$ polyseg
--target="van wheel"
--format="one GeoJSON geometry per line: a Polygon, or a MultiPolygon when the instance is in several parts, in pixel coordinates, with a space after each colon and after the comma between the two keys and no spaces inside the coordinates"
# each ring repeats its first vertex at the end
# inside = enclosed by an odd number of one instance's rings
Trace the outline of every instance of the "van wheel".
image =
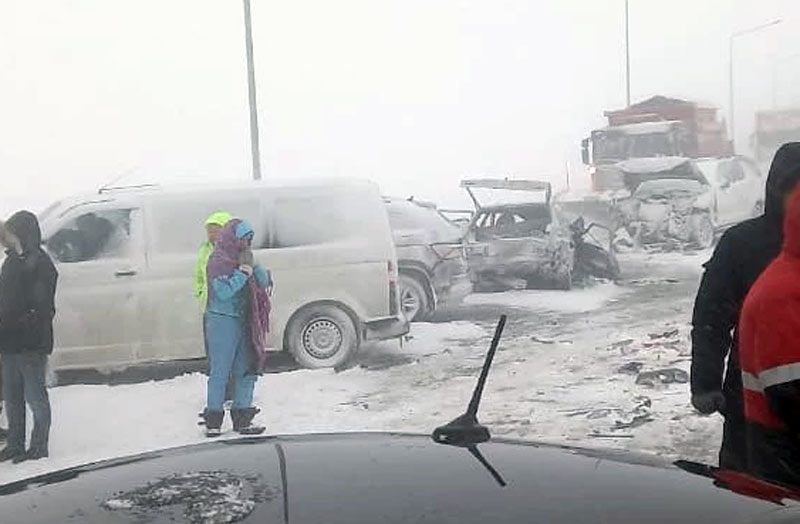
{"type": "Polygon", "coordinates": [[[356,328],[350,316],[339,307],[330,305],[315,305],[300,311],[292,320],[287,330],[287,341],[290,352],[298,363],[304,368],[318,368],[337,367],[343,364],[357,352],[359,340],[356,328]]]}
{"type": "Polygon", "coordinates": [[[399,278],[399,285],[402,310],[407,319],[412,322],[424,321],[430,314],[430,307],[427,293],[423,285],[415,278],[405,274],[401,274],[399,278]]]}

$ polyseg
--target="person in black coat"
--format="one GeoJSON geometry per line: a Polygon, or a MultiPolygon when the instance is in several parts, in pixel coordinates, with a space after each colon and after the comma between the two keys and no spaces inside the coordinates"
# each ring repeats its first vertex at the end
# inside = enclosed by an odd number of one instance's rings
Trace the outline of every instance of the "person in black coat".
{"type": "Polygon", "coordinates": [[[50,258],[41,247],[41,234],[37,218],[31,212],[21,211],[12,216],[5,225],[6,257],[0,270],[0,357],[2,361],[2,385],[9,427],[6,447],[0,453],[0,463],[12,459],[15,463],[47,457],[51,415],[46,383],[47,360],[53,349],[53,320],[55,313],[54,301],[57,282],[57,272],[50,258]],[[34,426],[29,450],[25,448],[26,430],[25,406],[27,402],[33,412],[34,426]]]}
{"type": "Polygon", "coordinates": [[[701,414],[721,413],[724,417],[722,445],[719,456],[720,468],[747,471],[746,428],[743,403],[742,382],[738,358],[738,320],[746,295],[756,280],[781,250],[784,208],[788,197],[800,179],[800,142],[786,143],[775,154],[767,179],[764,215],[735,225],[723,234],[710,260],[704,265],[705,269],[695,301],[692,322],[691,402],[701,414]]]}

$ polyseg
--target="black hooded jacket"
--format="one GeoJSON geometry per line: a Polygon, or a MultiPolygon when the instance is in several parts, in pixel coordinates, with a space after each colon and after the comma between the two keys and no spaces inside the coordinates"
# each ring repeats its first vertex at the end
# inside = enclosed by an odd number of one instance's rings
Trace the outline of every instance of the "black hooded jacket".
{"type": "Polygon", "coordinates": [[[738,320],[745,297],[756,280],[782,249],[783,199],[800,180],[800,142],[786,143],[777,151],[770,169],[766,186],[765,210],[762,216],[741,223],[729,229],[721,238],[711,259],[707,262],[695,302],[692,323],[691,391],[694,395],[722,390],[726,400],[725,416],[744,421],[741,375],[738,360],[738,320]]]}
{"type": "Polygon", "coordinates": [[[9,251],[0,271],[0,353],[40,352],[50,354],[53,349],[53,320],[55,313],[55,295],[57,280],[57,272],[50,258],[41,247],[41,233],[37,218],[31,212],[21,211],[12,216],[6,223],[6,227],[19,239],[22,250],[21,254],[9,251]]]}

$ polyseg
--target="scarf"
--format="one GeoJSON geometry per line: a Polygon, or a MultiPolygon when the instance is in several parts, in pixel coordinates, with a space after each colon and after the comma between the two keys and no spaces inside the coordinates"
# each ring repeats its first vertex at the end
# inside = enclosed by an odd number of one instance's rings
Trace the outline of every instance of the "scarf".
{"type": "MultiPolygon", "coordinates": [[[[251,350],[251,372],[259,374],[265,370],[268,342],[268,334],[270,329],[269,320],[271,309],[271,302],[268,292],[259,285],[255,277],[251,276],[246,284],[247,310],[246,318],[251,350]]],[[[253,258],[250,249],[242,247],[241,238],[237,233],[253,231],[248,224],[239,219],[232,219],[223,228],[216,242],[215,247],[208,264],[208,275],[209,283],[215,278],[222,276],[230,276],[243,263],[253,264],[253,258]]]]}

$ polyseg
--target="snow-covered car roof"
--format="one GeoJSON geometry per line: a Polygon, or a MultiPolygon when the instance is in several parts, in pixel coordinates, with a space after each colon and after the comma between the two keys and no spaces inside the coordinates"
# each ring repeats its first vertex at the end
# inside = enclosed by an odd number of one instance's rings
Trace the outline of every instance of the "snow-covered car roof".
{"type": "Polygon", "coordinates": [[[214,192],[239,191],[274,188],[289,189],[320,188],[377,187],[372,181],[351,177],[320,177],[296,180],[290,179],[274,179],[258,181],[235,181],[219,183],[175,184],[166,185],[144,184],[114,187],[104,187],[95,192],[75,194],[52,204],[40,214],[40,219],[43,223],[54,217],[60,216],[67,211],[77,206],[114,202],[131,204],[139,202],[144,198],[155,196],[190,195],[214,192]]]}

